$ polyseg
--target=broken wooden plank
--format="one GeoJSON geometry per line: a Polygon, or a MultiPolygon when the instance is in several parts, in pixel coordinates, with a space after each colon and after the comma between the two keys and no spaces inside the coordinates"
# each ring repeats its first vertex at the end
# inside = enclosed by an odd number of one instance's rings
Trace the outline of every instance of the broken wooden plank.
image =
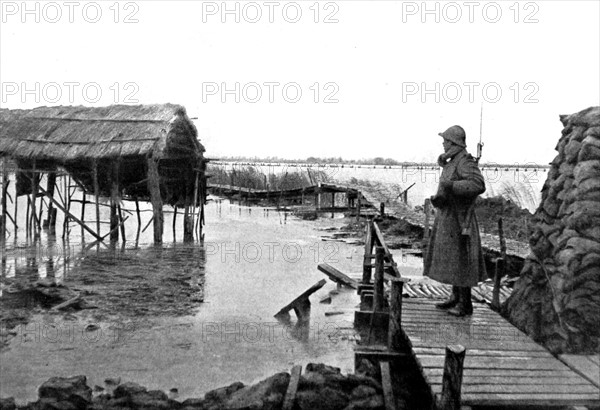
{"type": "Polygon", "coordinates": [[[290,310],[294,309],[299,320],[305,318],[306,311],[310,309],[310,305],[309,296],[321,288],[326,284],[326,280],[322,279],[304,292],[296,298],[290,303],[281,309],[274,317],[288,315],[290,310]]]}
{"type": "Polygon", "coordinates": [[[349,277],[335,268],[330,265],[326,263],[318,264],[318,270],[324,273],[333,281],[354,289],[358,289],[358,282],[349,277]]]}
{"type": "Polygon", "coordinates": [[[283,403],[282,410],[292,410],[294,406],[295,398],[299,382],[300,377],[302,370],[302,365],[293,365],[291,372],[291,376],[283,403]]]}

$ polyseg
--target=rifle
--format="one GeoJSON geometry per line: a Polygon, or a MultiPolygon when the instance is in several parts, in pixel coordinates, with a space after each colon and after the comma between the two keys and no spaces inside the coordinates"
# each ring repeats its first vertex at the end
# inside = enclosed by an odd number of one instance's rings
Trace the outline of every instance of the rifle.
{"type": "MultiPolygon", "coordinates": [[[[461,235],[466,236],[470,236],[470,225],[473,215],[475,208],[475,199],[469,207],[466,214],[464,226],[461,223],[461,235]]],[[[477,155],[475,161],[478,165],[480,159],[482,155],[483,142],[482,141],[482,124],[483,106],[482,102],[480,113],[480,139],[477,145],[477,155]]]]}

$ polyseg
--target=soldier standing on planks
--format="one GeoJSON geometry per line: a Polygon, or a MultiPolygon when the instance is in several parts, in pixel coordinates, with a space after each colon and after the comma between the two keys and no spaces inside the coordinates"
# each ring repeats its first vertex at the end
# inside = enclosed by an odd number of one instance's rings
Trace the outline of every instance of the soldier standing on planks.
{"type": "Polygon", "coordinates": [[[434,225],[424,260],[424,275],[440,282],[452,285],[452,294],[448,300],[435,306],[441,309],[448,309],[448,313],[457,316],[471,315],[473,310],[471,299],[471,288],[486,277],[485,267],[478,226],[474,210],[476,198],[485,191],[485,183],[476,161],[466,150],[466,136],[463,128],[456,125],[439,134],[443,139],[444,153],[439,156],[438,163],[443,169],[441,175],[437,193],[431,197],[431,203],[437,210],[434,225]]]}

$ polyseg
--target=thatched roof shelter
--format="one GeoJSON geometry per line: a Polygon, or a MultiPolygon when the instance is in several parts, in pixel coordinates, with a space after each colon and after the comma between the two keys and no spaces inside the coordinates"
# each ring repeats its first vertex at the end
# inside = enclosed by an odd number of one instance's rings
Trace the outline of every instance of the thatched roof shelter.
{"type": "MultiPolygon", "coordinates": [[[[30,110],[0,110],[0,155],[12,158],[21,170],[43,170],[51,172],[59,167],[65,169],[88,192],[93,192],[92,170],[96,165],[101,196],[110,196],[111,184],[118,178],[120,195],[145,199],[150,198],[147,186],[147,161],[149,157],[158,160],[162,200],[171,204],[184,203],[193,191],[197,173],[204,170],[203,154],[204,148],[199,142],[196,128],[187,115],[184,107],[172,104],[154,105],[114,105],[106,107],[61,106],[55,107],[41,107],[30,110]]],[[[25,185],[20,193],[28,193],[25,185]]]]}

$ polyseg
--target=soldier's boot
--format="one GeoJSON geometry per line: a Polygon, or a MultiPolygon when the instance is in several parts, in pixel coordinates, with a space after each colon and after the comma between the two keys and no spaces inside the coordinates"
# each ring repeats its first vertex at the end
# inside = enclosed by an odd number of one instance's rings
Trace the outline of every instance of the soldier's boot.
{"type": "Polygon", "coordinates": [[[443,302],[439,303],[438,302],[435,306],[440,309],[448,309],[453,307],[456,306],[459,301],[459,296],[460,288],[456,286],[452,286],[452,292],[449,299],[443,302]]]}
{"type": "Polygon", "coordinates": [[[473,311],[471,300],[471,287],[461,287],[459,293],[459,300],[456,306],[448,310],[447,313],[454,316],[460,317],[472,315],[473,311]]]}

